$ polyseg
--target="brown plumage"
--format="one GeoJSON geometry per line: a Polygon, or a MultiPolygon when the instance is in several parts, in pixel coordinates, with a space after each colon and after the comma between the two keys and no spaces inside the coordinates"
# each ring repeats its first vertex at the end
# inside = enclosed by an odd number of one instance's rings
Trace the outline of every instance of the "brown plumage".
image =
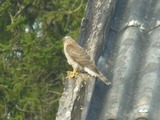
{"type": "MultiPolygon", "coordinates": [[[[102,73],[98,71],[97,67],[95,65],[93,60],[91,60],[90,56],[88,54],[85,49],[78,45],[71,37],[67,36],[63,38],[64,42],[64,52],[68,62],[73,68],[73,72],[75,72],[79,70],[80,69],[82,69],[92,76],[97,77],[101,80],[106,84],[110,84],[110,83],[102,73]]],[[[74,76],[75,75],[71,76],[74,77],[74,76]]]]}

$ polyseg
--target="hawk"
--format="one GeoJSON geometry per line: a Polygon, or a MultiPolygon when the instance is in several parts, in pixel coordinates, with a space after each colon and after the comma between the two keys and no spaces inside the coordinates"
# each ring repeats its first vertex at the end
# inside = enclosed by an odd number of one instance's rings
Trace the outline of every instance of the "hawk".
{"type": "Polygon", "coordinates": [[[86,50],[76,43],[70,36],[67,36],[63,38],[64,48],[64,53],[67,59],[68,64],[72,66],[73,67],[73,71],[68,73],[68,77],[71,78],[75,77],[78,73],[78,71],[82,70],[82,69],[86,72],[92,76],[97,77],[101,80],[106,84],[109,85],[110,83],[106,77],[100,72],[98,70],[94,63],[93,59],[92,61],[86,50]]]}

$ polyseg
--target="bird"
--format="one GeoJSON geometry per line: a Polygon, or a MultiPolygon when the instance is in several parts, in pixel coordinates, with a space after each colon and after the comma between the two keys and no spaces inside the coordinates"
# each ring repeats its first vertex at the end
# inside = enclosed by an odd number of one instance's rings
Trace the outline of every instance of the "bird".
{"type": "Polygon", "coordinates": [[[73,38],[69,36],[65,36],[63,39],[64,51],[64,53],[67,59],[68,64],[72,66],[73,70],[68,72],[68,76],[69,78],[73,78],[77,76],[78,72],[78,71],[83,70],[88,73],[88,74],[92,76],[97,77],[107,85],[111,84],[107,78],[98,70],[93,60],[91,60],[91,58],[87,51],[78,44],[73,38]]]}

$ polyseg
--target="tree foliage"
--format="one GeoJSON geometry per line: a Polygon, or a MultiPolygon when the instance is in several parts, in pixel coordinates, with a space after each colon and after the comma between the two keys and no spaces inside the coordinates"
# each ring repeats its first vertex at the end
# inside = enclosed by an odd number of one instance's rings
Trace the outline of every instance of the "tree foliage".
{"type": "Polygon", "coordinates": [[[63,51],[61,39],[67,34],[77,37],[79,28],[85,5],[85,1],[81,0],[1,0],[0,3],[0,61],[0,115],[0,119],[19,120],[49,120],[54,119],[56,114],[58,105],[58,101],[61,95],[62,89],[63,91],[62,79],[68,67],[62,51],[63,51]]]}

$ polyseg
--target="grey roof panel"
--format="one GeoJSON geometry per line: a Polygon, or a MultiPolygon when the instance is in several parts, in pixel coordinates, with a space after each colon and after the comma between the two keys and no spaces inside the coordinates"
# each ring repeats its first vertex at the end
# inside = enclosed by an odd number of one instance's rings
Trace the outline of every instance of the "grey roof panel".
{"type": "MultiPolygon", "coordinates": [[[[82,77],[87,81],[82,86],[78,88],[80,90],[75,94],[75,98],[72,102],[68,102],[66,109],[71,112],[74,117],[67,118],[64,120],[135,120],[159,120],[160,118],[160,71],[160,9],[160,0],[105,0],[107,1],[98,0],[100,7],[94,7],[97,6],[97,0],[89,0],[88,4],[84,18],[85,21],[82,22],[82,28],[80,33],[79,44],[86,48],[91,54],[93,58],[96,62],[99,70],[106,76],[111,80],[112,84],[109,86],[104,85],[102,82],[91,77],[82,77]],[[81,100],[76,101],[79,96],[81,100]],[[103,13],[100,14],[96,11],[100,11],[103,13]],[[73,109],[77,105],[77,110],[73,109]],[[103,8],[109,9],[107,11],[103,8]],[[68,108],[70,105],[70,111],[68,108]],[[79,117],[75,114],[79,114],[79,117]],[[104,27],[98,26],[100,25],[104,27]]],[[[62,117],[65,113],[63,109],[65,108],[61,106],[63,98],[61,99],[58,114],[62,113],[62,117]]],[[[67,89],[75,89],[76,85],[72,85],[72,87],[67,89]]],[[[83,75],[76,79],[76,83],[83,75]]],[[[67,104],[67,101],[63,102],[67,104]]]]}

